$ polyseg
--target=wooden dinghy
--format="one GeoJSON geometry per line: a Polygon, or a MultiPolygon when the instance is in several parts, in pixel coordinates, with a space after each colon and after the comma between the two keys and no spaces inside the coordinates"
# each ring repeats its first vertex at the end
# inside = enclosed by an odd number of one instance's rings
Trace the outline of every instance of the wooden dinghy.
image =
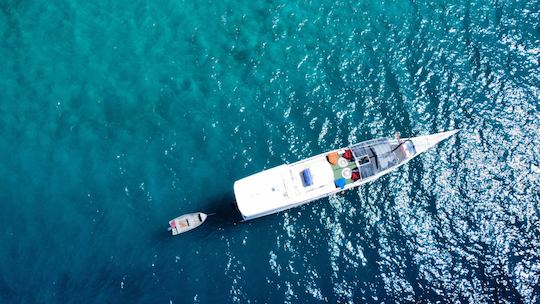
{"type": "Polygon", "coordinates": [[[201,212],[191,213],[180,216],[168,222],[170,226],[168,231],[171,231],[173,236],[189,231],[201,225],[207,218],[207,214],[201,212]]]}

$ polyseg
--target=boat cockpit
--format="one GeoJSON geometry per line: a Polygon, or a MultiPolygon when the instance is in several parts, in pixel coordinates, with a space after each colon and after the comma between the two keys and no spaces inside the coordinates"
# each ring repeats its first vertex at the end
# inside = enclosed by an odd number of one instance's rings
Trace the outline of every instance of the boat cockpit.
{"type": "Polygon", "coordinates": [[[381,172],[391,169],[404,161],[416,153],[414,145],[411,140],[392,140],[385,138],[363,142],[352,146],[347,149],[344,149],[332,152],[326,155],[326,159],[331,166],[334,174],[334,181],[336,188],[343,188],[347,185],[374,176],[381,172]]]}

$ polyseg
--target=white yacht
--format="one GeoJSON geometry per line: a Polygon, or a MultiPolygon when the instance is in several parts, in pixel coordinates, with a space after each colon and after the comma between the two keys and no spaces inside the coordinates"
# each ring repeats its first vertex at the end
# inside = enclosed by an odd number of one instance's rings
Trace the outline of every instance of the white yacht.
{"type": "Polygon", "coordinates": [[[460,131],[454,130],[420,137],[390,139],[384,138],[369,140],[347,147],[314,156],[291,164],[284,164],[252,175],[239,180],[234,183],[234,189],[237,206],[244,220],[249,220],[278,212],[310,202],[345,190],[353,188],[374,180],[401,166],[417,156],[460,131]]]}

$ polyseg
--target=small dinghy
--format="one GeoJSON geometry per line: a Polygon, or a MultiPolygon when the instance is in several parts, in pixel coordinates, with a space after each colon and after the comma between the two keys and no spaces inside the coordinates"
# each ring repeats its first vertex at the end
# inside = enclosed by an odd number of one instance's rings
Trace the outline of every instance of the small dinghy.
{"type": "Polygon", "coordinates": [[[172,231],[172,236],[177,235],[186,232],[195,228],[199,226],[206,220],[207,216],[205,213],[199,212],[195,212],[197,213],[192,213],[183,215],[176,218],[168,222],[170,226],[168,231],[172,231]]]}

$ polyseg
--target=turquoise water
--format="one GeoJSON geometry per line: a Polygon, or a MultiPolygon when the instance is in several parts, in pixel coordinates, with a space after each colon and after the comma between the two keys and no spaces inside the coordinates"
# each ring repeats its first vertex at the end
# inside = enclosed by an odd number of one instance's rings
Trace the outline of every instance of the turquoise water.
{"type": "Polygon", "coordinates": [[[540,2],[532,1],[288,1],[5,1],[0,3],[0,303],[296,303],[491,302],[538,303],[540,299],[540,65],[540,2]],[[388,176],[346,194],[253,221],[238,223],[231,208],[233,181],[258,171],[362,140],[396,134],[414,136],[461,128],[461,133],[388,176]],[[175,238],[167,237],[167,220],[194,211],[217,212],[200,229],[175,238]]]}

